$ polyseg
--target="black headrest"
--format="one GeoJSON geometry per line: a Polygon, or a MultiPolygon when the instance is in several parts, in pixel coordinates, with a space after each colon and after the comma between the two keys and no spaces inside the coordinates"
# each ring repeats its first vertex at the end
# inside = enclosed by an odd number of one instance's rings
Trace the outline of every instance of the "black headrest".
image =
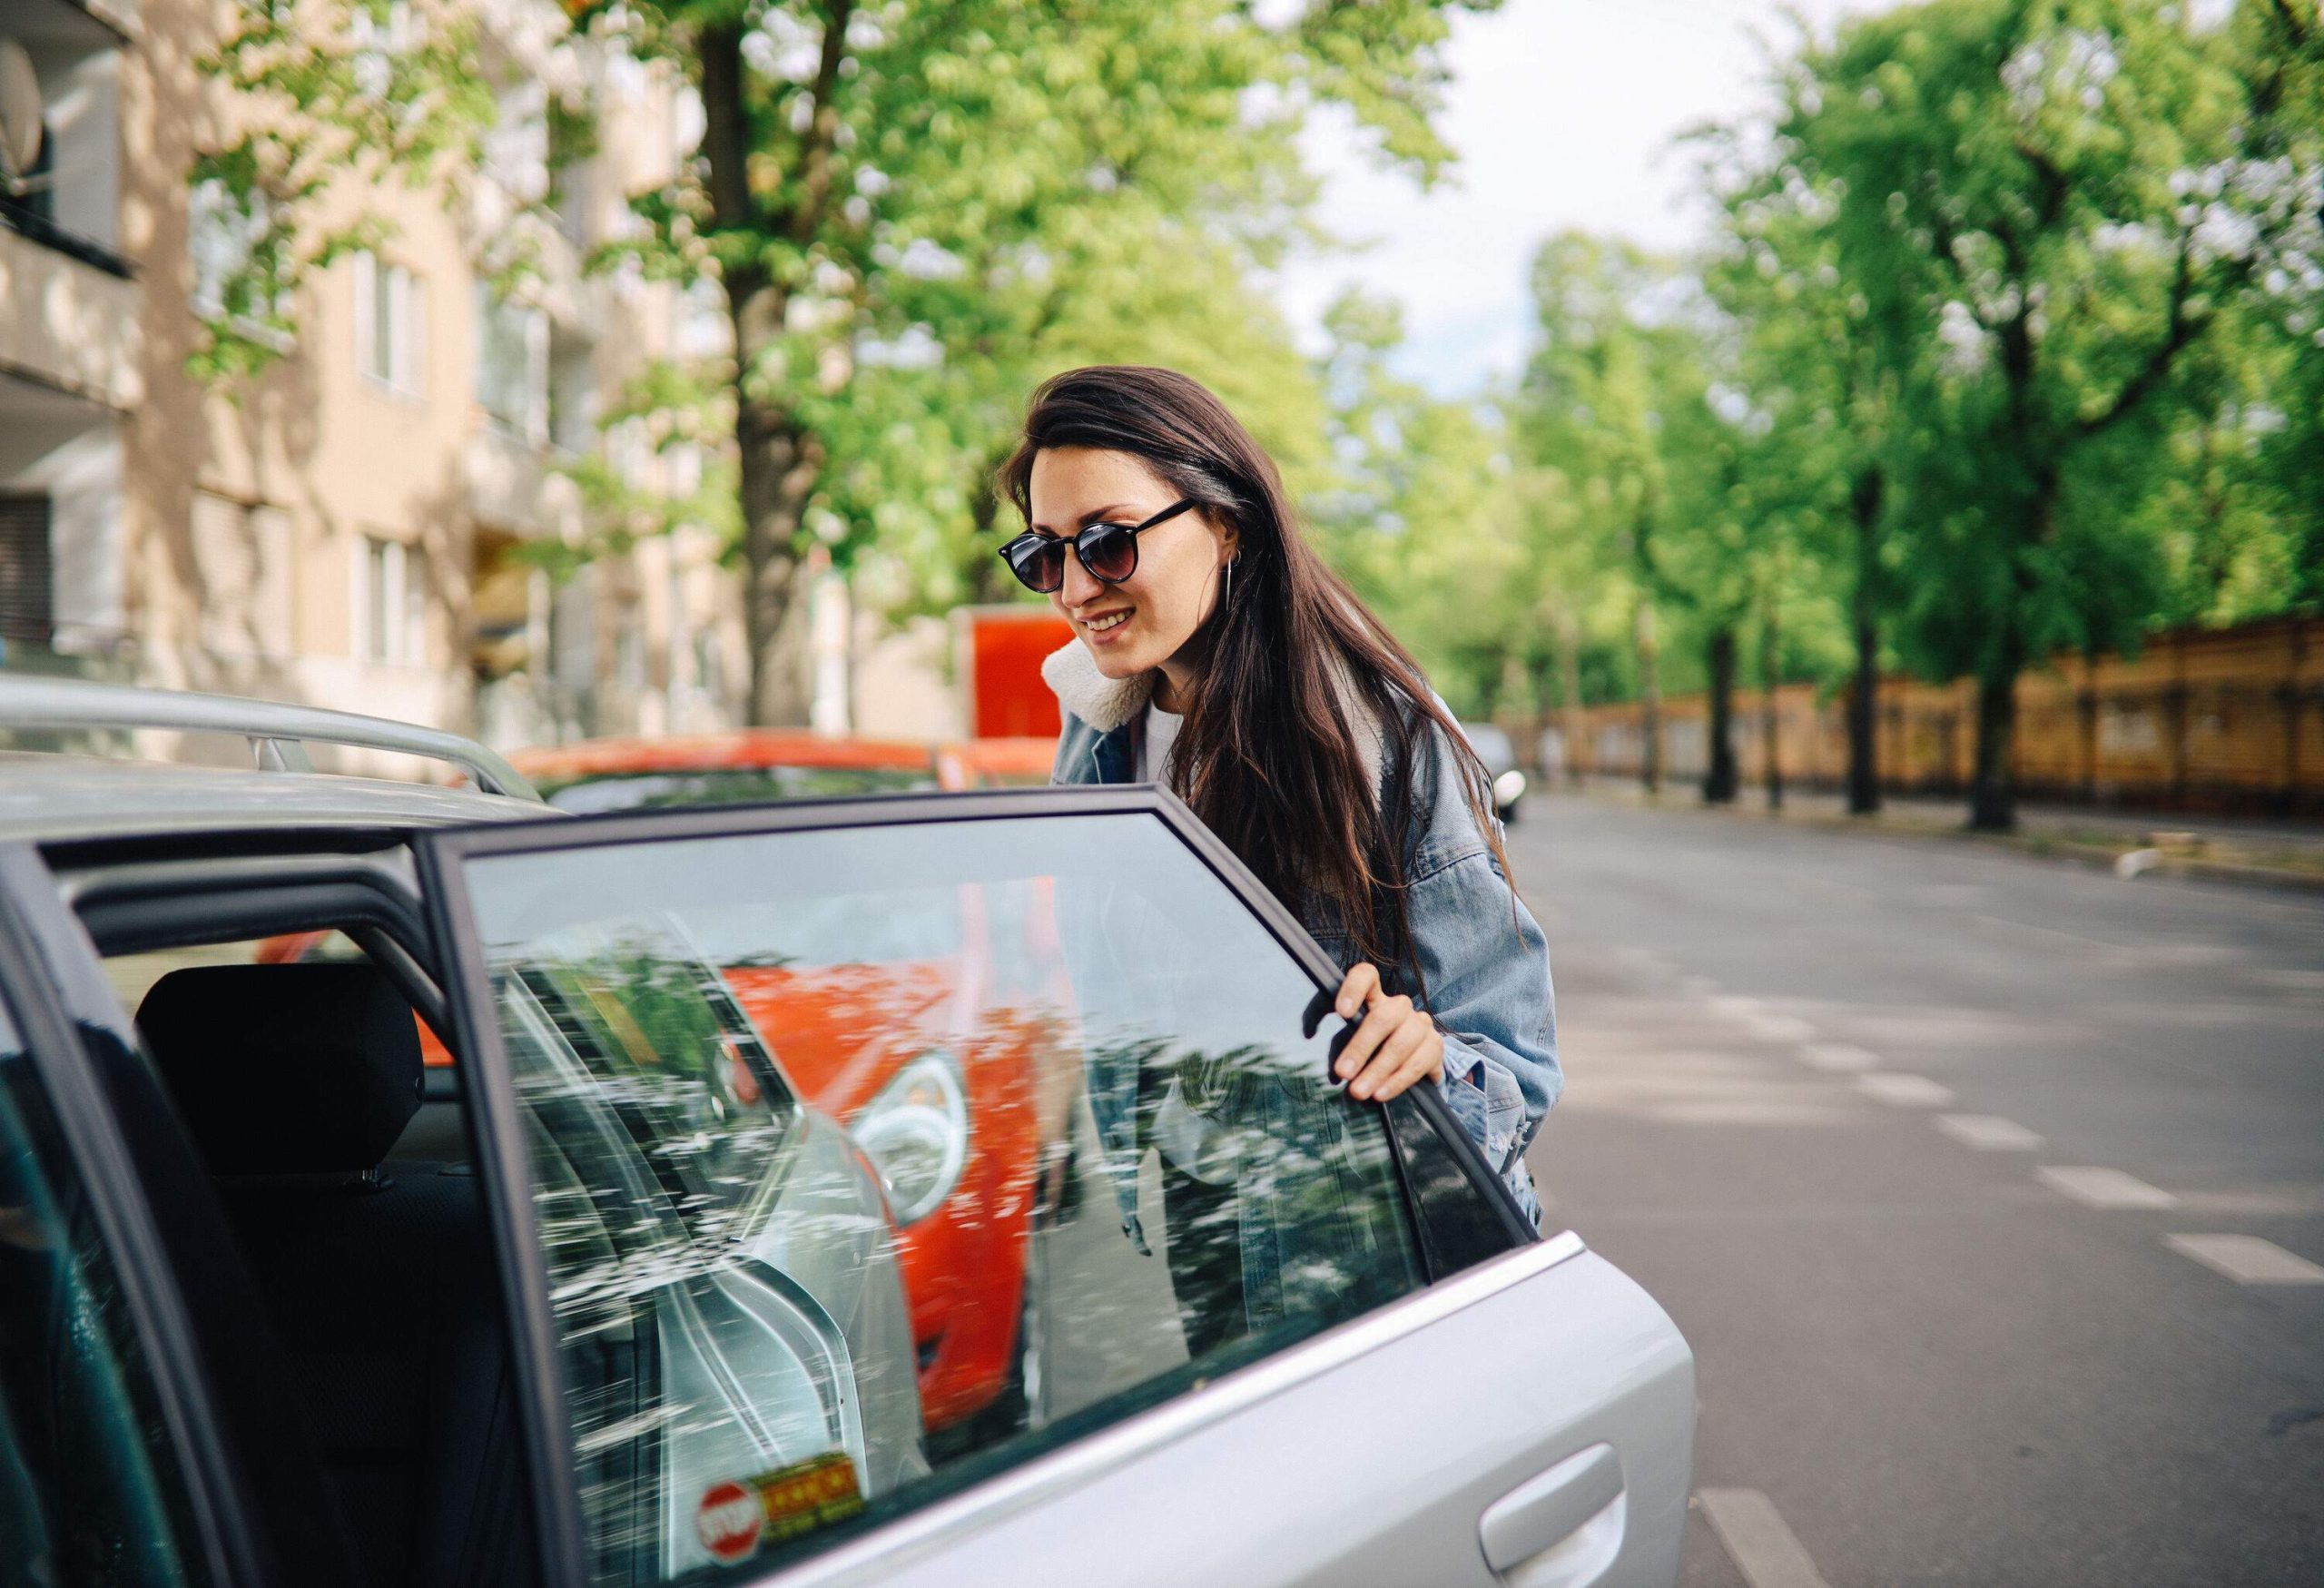
{"type": "Polygon", "coordinates": [[[423,1064],[411,1006],[377,966],[365,962],[208,966],[172,971],[153,985],[139,1011],[137,1022],[210,1172],[220,1176],[359,1174],[377,1168],[418,1109],[423,1064]]]}

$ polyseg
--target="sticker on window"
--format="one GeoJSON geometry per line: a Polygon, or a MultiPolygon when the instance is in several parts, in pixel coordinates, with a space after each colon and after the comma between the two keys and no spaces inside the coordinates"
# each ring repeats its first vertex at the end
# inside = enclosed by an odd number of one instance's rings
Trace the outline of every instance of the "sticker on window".
{"type": "Polygon", "coordinates": [[[789,1540],[857,1514],[865,1505],[852,1460],[844,1451],[833,1451],[741,1481],[724,1480],[707,1488],[698,1504],[695,1523],[698,1538],[713,1559],[726,1565],[751,1558],[763,1544],[789,1540]]]}

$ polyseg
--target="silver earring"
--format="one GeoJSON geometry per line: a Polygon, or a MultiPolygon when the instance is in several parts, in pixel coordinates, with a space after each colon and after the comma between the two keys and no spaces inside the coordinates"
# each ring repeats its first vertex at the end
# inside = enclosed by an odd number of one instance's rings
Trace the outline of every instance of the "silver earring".
{"type": "Polygon", "coordinates": [[[1232,577],[1234,568],[1239,557],[1232,558],[1224,567],[1222,578],[1223,587],[1220,606],[1223,612],[1231,605],[1232,577]]]}

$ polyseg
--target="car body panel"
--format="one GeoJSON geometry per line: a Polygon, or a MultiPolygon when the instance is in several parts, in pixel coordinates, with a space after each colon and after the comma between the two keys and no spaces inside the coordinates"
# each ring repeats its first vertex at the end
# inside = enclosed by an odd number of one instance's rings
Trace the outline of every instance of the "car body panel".
{"type": "Polygon", "coordinates": [[[1691,1466],[1693,1356],[1658,1304],[1570,1234],[1469,1271],[901,1523],[889,1532],[804,1563],[776,1580],[803,1588],[934,1588],[955,1583],[1088,1581],[1095,1573],[1114,1588],[1173,1588],[1190,1582],[1232,1582],[1243,1588],[1467,1588],[1530,1581],[1595,1588],[1667,1588],[1675,1579],[1691,1466]],[[1495,1573],[1484,1560],[1479,1521],[1491,1506],[1575,1454],[1611,1445],[1622,1480],[1619,1497],[1574,1536],[1590,1557],[1579,1573],[1495,1573]]]}
{"type": "Polygon", "coordinates": [[[19,838],[38,843],[287,829],[420,829],[466,823],[537,818],[547,813],[537,803],[469,790],[339,774],[212,769],[44,754],[0,752],[0,840],[19,838]]]}

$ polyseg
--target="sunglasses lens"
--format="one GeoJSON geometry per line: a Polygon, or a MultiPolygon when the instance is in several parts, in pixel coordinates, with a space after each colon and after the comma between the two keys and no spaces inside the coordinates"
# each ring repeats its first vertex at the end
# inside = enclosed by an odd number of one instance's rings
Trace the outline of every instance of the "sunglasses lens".
{"type": "Polygon", "coordinates": [[[1008,548],[1008,560],[1021,583],[1037,593],[1051,593],[1061,587],[1065,548],[1061,542],[1042,537],[1034,538],[1008,548]]]}
{"type": "Polygon", "coordinates": [[[1105,582],[1117,582],[1128,578],[1136,570],[1137,557],[1137,535],[1130,527],[1108,524],[1093,527],[1079,538],[1078,552],[1085,567],[1093,577],[1105,582]]]}

